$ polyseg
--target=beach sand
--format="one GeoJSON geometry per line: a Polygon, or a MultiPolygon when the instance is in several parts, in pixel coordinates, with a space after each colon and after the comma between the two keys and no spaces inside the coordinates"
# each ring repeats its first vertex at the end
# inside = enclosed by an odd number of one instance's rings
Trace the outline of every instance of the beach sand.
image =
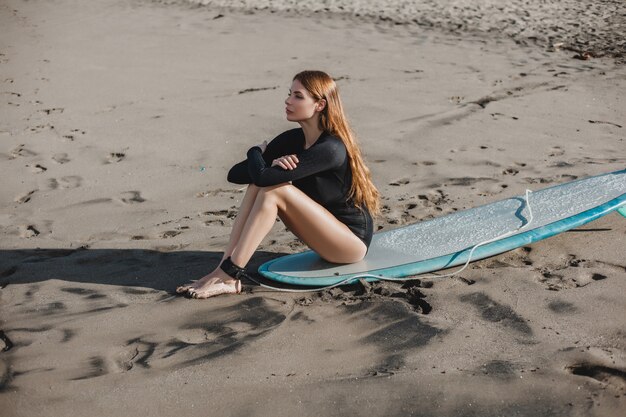
{"type": "MultiPolygon", "coordinates": [[[[607,1],[606,17],[595,7],[560,12],[555,2],[513,2],[499,10],[489,1],[446,2],[440,9],[425,1],[412,16],[407,2],[361,3],[344,13],[316,12],[311,3],[292,11],[279,2],[238,3],[240,7],[223,8],[217,1],[205,3],[100,0],[96,2],[6,0],[0,7],[0,281],[0,408],[3,416],[170,416],[289,416],[298,415],[471,416],[617,416],[626,406],[626,220],[615,212],[579,228],[471,265],[457,277],[417,279],[408,283],[374,283],[369,291],[356,285],[303,294],[272,291],[246,281],[243,293],[197,301],[173,295],[175,287],[210,272],[219,260],[245,189],[226,181],[226,170],[243,159],[248,148],[297,125],[284,120],[283,103],[294,74],[303,69],[321,69],[333,75],[385,207],[375,230],[390,229],[576,179],[623,169],[626,161],[626,69],[621,61],[623,3],[607,1]],[[529,15],[523,31],[497,31],[497,24],[526,9],[529,15]],[[587,27],[598,28],[593,43],[583,47],[587,27]],[[570,37],[558,35],[572,29],[577,18],[584,28],[570,37]],[[552,19],[568,23],[562,31],[544,23],[552,19]],[[467,25],[451,29],[457,19],[467,25]]],[[[252,272],[265,260],[306,249],[279,221],[248,265],[252,272]]]]}

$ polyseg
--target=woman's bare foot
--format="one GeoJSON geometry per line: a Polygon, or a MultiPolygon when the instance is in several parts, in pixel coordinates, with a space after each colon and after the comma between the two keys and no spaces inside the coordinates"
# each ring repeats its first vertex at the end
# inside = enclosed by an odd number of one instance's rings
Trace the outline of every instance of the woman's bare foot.
{"type": "Polygon", "coordinates": [[[221,270],[220,266],[222,262],[211,272],[200,279],[196,280],[191,280],[190,284],[178,286],[176,290],[177,293],[186,293],[190,289],[194,289],[202,285],[207,282],[210,278],[215,276],[218,270],[221,270]]]}
{"type": "Polygon", "coordinates": [[[231,293],[234,294],[240,293],[242,288],[240,280],[234,279],[219,268],[192,284],[186,286],[182,286],[177,289],[178,294],[186,292],[190,297],[202,299],[218,295],[231,293]]]}

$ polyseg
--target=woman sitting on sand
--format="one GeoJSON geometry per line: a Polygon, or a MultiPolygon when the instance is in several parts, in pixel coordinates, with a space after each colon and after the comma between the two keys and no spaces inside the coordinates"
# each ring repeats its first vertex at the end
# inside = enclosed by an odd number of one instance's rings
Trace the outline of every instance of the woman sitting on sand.
{"type": "Polygon", "coordinates": [[[250,148],[247,153],[247,159],[233,166],[228,174],[228,181],[239,184],[249,184],[232,229],[229,242],[220,264],[210,273],[194,283],[176,288],[178,293],[185,293],[194,298],[206,298],[220,294],[241,292],[241,278],[245,272],[245,266],[264,237],[269,233],[278,215],[289,230],[325,260],[335,263],[351,263],[360,261],[367,253],[373,232],[372,212],[375,216],[379,211],[379,193],[372,182],[369,169],[365,166],[356,140],[346,120],[335,82],[328,74],[320,71],[302,71],[294,77],[289,94],[285,101],[287,120],[299,123],[301,127],[284,132],[272,140],[250,148]]]}

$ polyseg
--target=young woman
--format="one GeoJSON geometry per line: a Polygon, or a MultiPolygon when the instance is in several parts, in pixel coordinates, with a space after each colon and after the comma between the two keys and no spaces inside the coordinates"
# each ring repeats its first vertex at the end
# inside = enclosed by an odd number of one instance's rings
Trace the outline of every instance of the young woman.
{"type": "Polygon", "coordinates": [[[356,140],[346,120],[335,81],[327,74],[320,71],[304,71],[295,75],[285,103],[287,120],[299,123],[301,127],[281,133],[269,143],[264,142],[247,150],[247,159],[233,166],[228,174],[228,182],[240,184],[249,184],[240,207],[222,260],[216,269],[196,282],[176,288],[178,293],[185,293],[194,298],[206,298],[220,294],[241,292],[241,278],[245,266],[262,240],[269,233],[278,215],[290,231],[327,261],[335,263],[351,263],[360,261],[367,253],[373,232],[373,216],[379,213],[379,193],[372,182],[369,169],[365,166],[356,140]]]}

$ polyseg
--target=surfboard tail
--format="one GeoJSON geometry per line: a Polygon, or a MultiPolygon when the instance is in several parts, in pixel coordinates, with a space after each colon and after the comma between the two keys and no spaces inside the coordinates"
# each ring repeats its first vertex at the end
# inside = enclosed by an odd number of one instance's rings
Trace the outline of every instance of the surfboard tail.
{"type": "Polygon", "coordinates": [[[617,209],[618,214],[619,213],[626,218],[626,205],[623,205],[617,209]]]}

